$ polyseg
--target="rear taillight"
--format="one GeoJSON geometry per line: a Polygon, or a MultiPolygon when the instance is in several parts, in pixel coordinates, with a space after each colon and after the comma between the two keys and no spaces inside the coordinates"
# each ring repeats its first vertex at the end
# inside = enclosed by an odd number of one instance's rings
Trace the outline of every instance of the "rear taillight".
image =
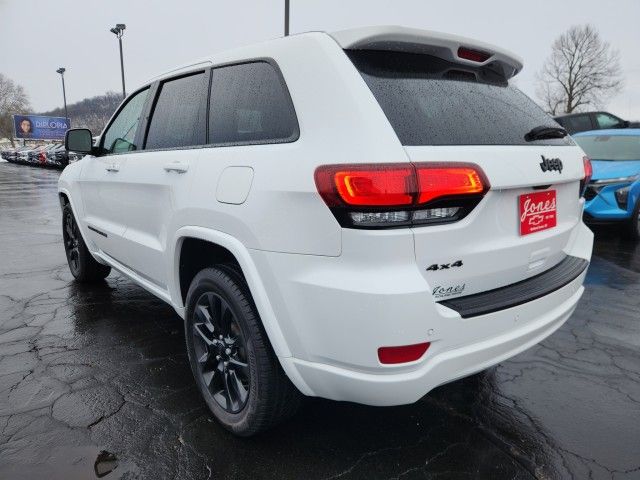
{"type": "Polygon", "coordinates": [[[445,223],[459,220],[468,214],[480,201],[489,188],[489,183],[478,165],[462,163],[426,163],[420,164],[404,163],[394,164],[330,165],[318,167],[315,173],[315,180],[318,191],[341,225],[348,228],[382,228],[445,223]]]}
{"type": "Polygon", "coordinates": [[[581,179],[580,186],[580,197],[584,196],[586,188],[590,181],[593,174],[593,170],[591,162],[588,157],[584,156],[583,159],[584,173],[584,177],[582,181],[581,179]]]}
{"type": "Polygon", "coordinates": [[[44,152],[40,152],[38,156],[41,163],[45,163],[46,161],[46,156],[44,152]]]}

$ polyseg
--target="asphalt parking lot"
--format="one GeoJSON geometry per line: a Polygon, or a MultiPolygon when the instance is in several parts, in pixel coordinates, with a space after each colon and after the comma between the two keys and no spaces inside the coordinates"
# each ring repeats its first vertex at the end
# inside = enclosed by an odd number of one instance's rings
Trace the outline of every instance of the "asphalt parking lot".
{"type": "Polygon", "coordinates": [[[275,430],[251,439],[236,439],[214,423],[194,385],[185,352],[182,324],[171,308],[121,276],[113,273],[102,286],[84,287],[71,281],[61,241],[60,212],[55,189],[59,172],[1,162],[0,167],[0,479],[181,478],[298,478],[302,479],[353,478],[542,478],[609,479],[640,478],[640,246],[621,239],[617,228],[597,229],[594,255],[586,282],[586,291],[575,314],[558,332],[536,347],[480,375],[440,387],[414,405],[394,408],[375,408],[309,398],[294,418],[275,430]]]}

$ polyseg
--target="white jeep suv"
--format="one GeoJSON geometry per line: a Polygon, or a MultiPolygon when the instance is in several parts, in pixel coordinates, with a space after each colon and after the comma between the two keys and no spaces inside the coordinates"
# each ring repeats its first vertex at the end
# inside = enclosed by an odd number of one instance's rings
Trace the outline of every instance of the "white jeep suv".
{"type": "Polygon", "coordinates": [[[508,82],[523,66],[518,58],[505,50],[465,38],[401,27],[370,27],[331,33],[305,33],[233,50],[159,76],[136,90],[121,105],[93,147],[89,130],[69,130],[66,140],[67,149],[88,155],[63,171],[59,183],[64,242],[71,272],[78,281],[98,281],[115,269],[175,308],[184,321],[187,349],[195,380],[208,406],[221,424],[238,435],[249,435],[268,428],[294,412],[302,394],[382,406],[413,403],[436,386],[482,370],[527,349],[557,330],[576,309],[591,254],[593,235],[582,223],[581,191],[591,166],[581,150],[551,118],[508,82]]]}

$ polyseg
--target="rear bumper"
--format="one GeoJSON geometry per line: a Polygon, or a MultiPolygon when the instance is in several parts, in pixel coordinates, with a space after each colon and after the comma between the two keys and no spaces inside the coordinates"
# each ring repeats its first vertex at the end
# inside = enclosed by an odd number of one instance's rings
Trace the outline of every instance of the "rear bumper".
{"type": "MultiPolygon", "coordinates": [[[[583,283],[585,272],[570,284],[551,295],[527,305],[506,310],[500,313],[512,315],[514,328],[504,334],[432,355],[428,351],[418,367],[406,372],[391,374],[380,374],[361,372],[319,363],[308,362],[293,358],[283,359],[289,368],[295,371],[302,378],[313,395],[331,399],[348,401],[377,406],[388,406],[414,403],[435,387],[481,371],[514,356],[540,342],[557,330],[572,314],[584,290],[583,283]],[[518,319],[533,316],[535,320],[526,322],[524,326],[517,328],[518,319]],[[556,307],[541,314],[540,310],[551,305],[556,307]],[[560,299],[565,299],[559,304],[560,299]]],[[[490,314],[473,319],[479,322],[490,320],[490,314]]]]}
{"type": "MultiPolygon", "coordinates": [[[[437,386],[488,368],[538,343],[559,328],[573,312],[584,290],[582,286],[586,273],[584,269],[553,291],[521,304],[466,318],[453,309],[435,301],[414,257],[411,239],[381,231],[376,241],[376,257],[359,241],[353,243],[358,248],[351,251],[351,243],[345,233],[342,257],[321,257],[253,251],[252,256],[260,272],[275,314],[292,356],[279,358],[284,370],[300,391],[307,395],[380,406],[413,403],[437,386]],[[429,350],[417,361],[399,365],[383,365],[377,359],[377,349],[382,346],[410,345],[430,341],[429,350]],[[370,258],[376,258],[375,265],[371,265],[370,258]]],[[[594,235],[581,222],[572,232],[564,254],[589,261],[594,235]]]]}

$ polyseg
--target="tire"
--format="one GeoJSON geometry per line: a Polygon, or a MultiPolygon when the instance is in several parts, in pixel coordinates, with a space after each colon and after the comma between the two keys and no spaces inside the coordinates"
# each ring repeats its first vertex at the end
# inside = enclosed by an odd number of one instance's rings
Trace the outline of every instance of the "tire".
{"type": "Polygon", "coordinates": [[[186,305],[185,335],[190,365],[199,390],[213,415],[224,428],[237,435],[247,437],[271,428],[294,414],[299,406],[301,395],[285,375],[272,349],[242,275],[233,269],[222,265],[200,271],[193,280],[188,291],[186,305]]]}
{"type": "Polygon", "coordinates": [[[111,268],[97,262],[89,252],[78,228],[71,206],[67,203],[63,208],[62,223],[64,246],[69,268],[76,281],[83,283],[90,283],[104,280],[110,274],[111,268]]]}
{"type": "Polygon", "coordinates": [[[640,240],[640,199],[634,208],[633,213],[627,224],[627,233],[630,238],[637,241],[640,240]]]}

